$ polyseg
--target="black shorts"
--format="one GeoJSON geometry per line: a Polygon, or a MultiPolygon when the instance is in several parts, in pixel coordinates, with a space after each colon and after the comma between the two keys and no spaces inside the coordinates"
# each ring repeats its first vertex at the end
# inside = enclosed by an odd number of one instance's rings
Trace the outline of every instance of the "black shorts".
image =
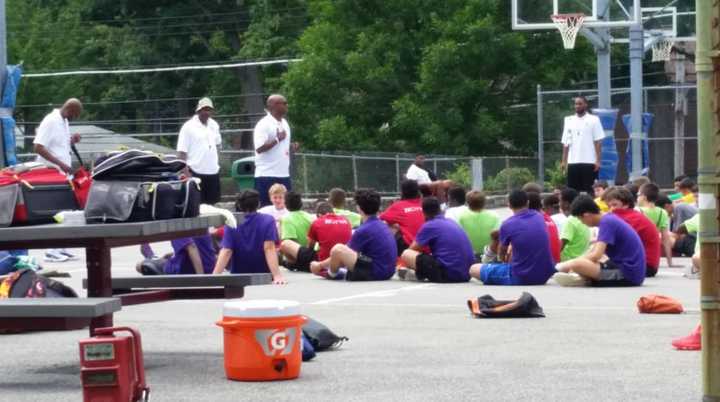
{"type": "Polygon", "coordinates": [[[208,175],[199,174],[191,170],[192,176],[200,179],[201,181],[200,185],[201,195],[201,202],[205,204],[217,204],[221,199],[221,191],[220,174],[208,175]]]}
{"type": "Polygon", "coordinates": [[[649,265],[646,266],[645,277],[655,277],[658,271],[658,267],[653,267],[649,265]]]}
{"type": "Polygon", "coordinates": [[[449,282],[447,275],[447,269],[431,255],[422,253],[416,257],[415,265],[416,265],[415,273],[418,280],[424,280],[426,279],[431,282],[441,283],[445,283],[449,282]]]}
{"type": "Polygon", "coordinates": [[[398,256],[402,255],[402,254],[409,246],[404,240],[403,236],[400,230],[395,235],[396,244],[398,253],[398,256]]]}
{"type": "Polygon", "coordinates": [[[371,281],[375,280],[373,273],[373,269],[372,258],[362,254],[363,253],[359,253],[355,264],[353,268],[348,270],[346,276],[346,281],[371,281]]]}
{"type": "Polygon", "coordinates": [[[692,257],[694,253],[695,245],[697,240],[696,236],[691,234],[687,234],[677,240],[673,246],[673,252],[677,253],[679,256],[683,256],[692,257]]]}
{"type": "Polygon", "coordinates": [[[592,186],[597,176],[597,173],[594,169],[595,164],[581,163],[575,163],[573,164],[568,164],[567,173],[567,186],[576,190],[579,192],[585,192],[591,195],[593,194],[592,186]]]}
{"type": "Polygon", "coordinates": [[[310,266],[311,262],[317,260],[317,255],[314,249],[306,247],[301,246],[298,251],[297,257],[294,263],[288,264],[287,268],[293,271],[297,271],[310,272],[310,266]]]}
{"type": "Polygon", "coordinates": [[[140,264],[140,273],[145,276],[146,275],[162,275],[166,274],[165,269],[168,259],[164,258],[156,258],[152,259],[147,259],[143,260],[140,264]]]}
{"type": "Polygon", "coordinates": [[[623,272],[618,265],[609,260],[603,263],[600,263],[601,268],[599,280],[592,280],[591,285],[595,287],[619,287],[636,286],[626,279],[623,272]]]}

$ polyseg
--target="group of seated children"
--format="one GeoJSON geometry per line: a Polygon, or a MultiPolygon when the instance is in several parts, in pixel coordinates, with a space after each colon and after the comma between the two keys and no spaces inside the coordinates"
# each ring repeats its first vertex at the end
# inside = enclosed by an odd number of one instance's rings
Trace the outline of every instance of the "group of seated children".
{"type": "Polygon", "coordinates": [[[236,209],[245,216],[236,228],[225,227],[217,255],[210,235],[172,241],[174,252],[162,259],[148,259],[137,265],[142,274],[162,274],[223,273],[226,269],[233,273],[271,273],[275,284],[287,283],[279,267],[308,272],[330,279],[357,281],[390,279],[397,272],[401,279],[427,280],[440,283],[469,281],[472,276],[487,285],[541,285],[554,275],[560,285],[636,286],[657,273],[662,253],[672,267],[672,252],[694,253],[697,224],[687,216],[694,207],[689,203],[694,183],[685,177],[678,181],[679,196],[674,202],[660,193],[658,186],[648,181],[610,188],[603,182],[596,182],[594,198],[565,187],[543,199],[541,186],[531,183],[509,193],[507,201],[513,215],[502,223],[495,213],[485,210],[485,195],[479,191],[466,192],[458,186],[448,190],[448,207],[443,213],[441,201],[430,195],[423,197],[420,186],[413,179],[401,182],[401,197],[380,214],[381,196],[372,189],[358,189],[354,197],[358,213],[345,209],[346,192],[337,188],[330,190],[328,201],[318,202],[314,215],[303,211],[302,196],[277,183],[268,190],[273,205],[258,210],[260,196],[255,190],[245,190],[237,196],[236,209]],[[597,228],[596,240],[591,243],[591,228],[597,228]],[[680,224],[673,229],[677,214],[680,224]]]}

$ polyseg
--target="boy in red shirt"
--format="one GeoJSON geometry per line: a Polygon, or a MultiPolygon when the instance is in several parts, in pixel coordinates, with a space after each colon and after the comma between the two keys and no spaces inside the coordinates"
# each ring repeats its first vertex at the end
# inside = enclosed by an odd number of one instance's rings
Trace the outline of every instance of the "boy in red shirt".
{"type": "Polygon", "coordinates": [[[316,261],[322,261],[328,258],[330,254],[330,250],[337,244],[345,244],[350,240],[352,233],[352,228],[350,223],[347,218],[335,214],[332,206],[326,202],[322,202],[317,205],[316,212],[317,217],[311,225],[307,235],[308,242],[306,248],[292,240],[283,240],[281,246],[281,250],[288,261],[300,270],[309,272],[311,262],[316,261]],[[315,244],[319,244],[319,248],[317,252],[315,250],[315,244]]]}
{"type": "Polygon", "coordinates": [[[535,210],[542,215],[546,226],[550,244],[550,249],[553,261],[556,263],[560,262],[560,257],[561,251],[559,231],[556,225],[550,216],[542,210],[542,200],[539,192],[527,191],[528,203],[528,209],[535,210]]]}
{"type": "Polygon", "coordinates": [[[390,226],[395,235],[399,255],[412,244],[421,226],[424,224],[425,220],[422,210],[422,200],[417,182],[413,180],[405,180],[401,182],[401,199],[390,205],[379,217],[390,226]]]}
{"type": "Polygon", "coordinates": [[[605,192],[603,196],[604,200],[608,205],[612,213],[616,215],[630,225],[638,234],[644,246],[646,259],[646,277],[652,277],[656,275],[659,265],[661,252],[660,235],[655,225],[641,212],[634,209],[635,205],[635,199],[630,191],[624,187],[613,187],[605,192]]]}

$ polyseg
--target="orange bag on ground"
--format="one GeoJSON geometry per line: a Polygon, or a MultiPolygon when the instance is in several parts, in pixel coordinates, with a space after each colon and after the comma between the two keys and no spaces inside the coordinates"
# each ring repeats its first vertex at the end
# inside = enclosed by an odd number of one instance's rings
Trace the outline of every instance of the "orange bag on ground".
{"type": "Polygon", "coordinates": [[[684,310],[680,302],[670,297],[662,295],[652,294],[640,297],[637,303],[637,306],[640,313],[663,314],[678,314],[683,313],[684,310]]]}

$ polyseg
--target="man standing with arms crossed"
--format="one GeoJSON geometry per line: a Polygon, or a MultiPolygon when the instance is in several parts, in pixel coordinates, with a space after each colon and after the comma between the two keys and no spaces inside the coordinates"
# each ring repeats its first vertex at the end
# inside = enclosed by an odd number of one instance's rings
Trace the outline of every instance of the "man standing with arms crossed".
{"type": "MultiPolygon", "coordinates": [[[[69,122],[78,118],[83,110],[82,104],[77,98],[69,98],[60,109],[55,109],[44,117],[37,129],[34,141],[34,151],[38,155],[37,162],[56,167],[67,174],[72,174],[72,168],[71,145],[80,141],[80,134],[70,134],[69,122]]],[[[64,249],[50,249],[45,252],[45,261],[54,262],[62,262],[72,259],[78,259],[75,255],[64,249]]]]}
{"type": "Polygon", "coordinates": [[[588,113],[588,103],[586,97],[578,96],[574,100],[575,115],[565,117],[562,138],[563,149],[562,164],[562,169],[567,172],[567,186],[580,192],[593,193],[592,186],[600,168],[601,142],[605,135],[600,120],[597,116],[588,113]]]}
{"type": "Polygon", "coordinates": [[[257,123],[254,129],[253,138],[255,153],[255,188],[260,195],[261,206],[271,205],[268,193],[269,188],[276,183],[283,184],[289,192],[292,188],[289,171],[290,161],[290,149],[294,152],[298,149],[298,143],[291,143],[291,134],[289,125],[285,118],[288,111],[288,102],[282,95],[275,94],[268,97],[266,104],[268,114],[257,123]]]}

